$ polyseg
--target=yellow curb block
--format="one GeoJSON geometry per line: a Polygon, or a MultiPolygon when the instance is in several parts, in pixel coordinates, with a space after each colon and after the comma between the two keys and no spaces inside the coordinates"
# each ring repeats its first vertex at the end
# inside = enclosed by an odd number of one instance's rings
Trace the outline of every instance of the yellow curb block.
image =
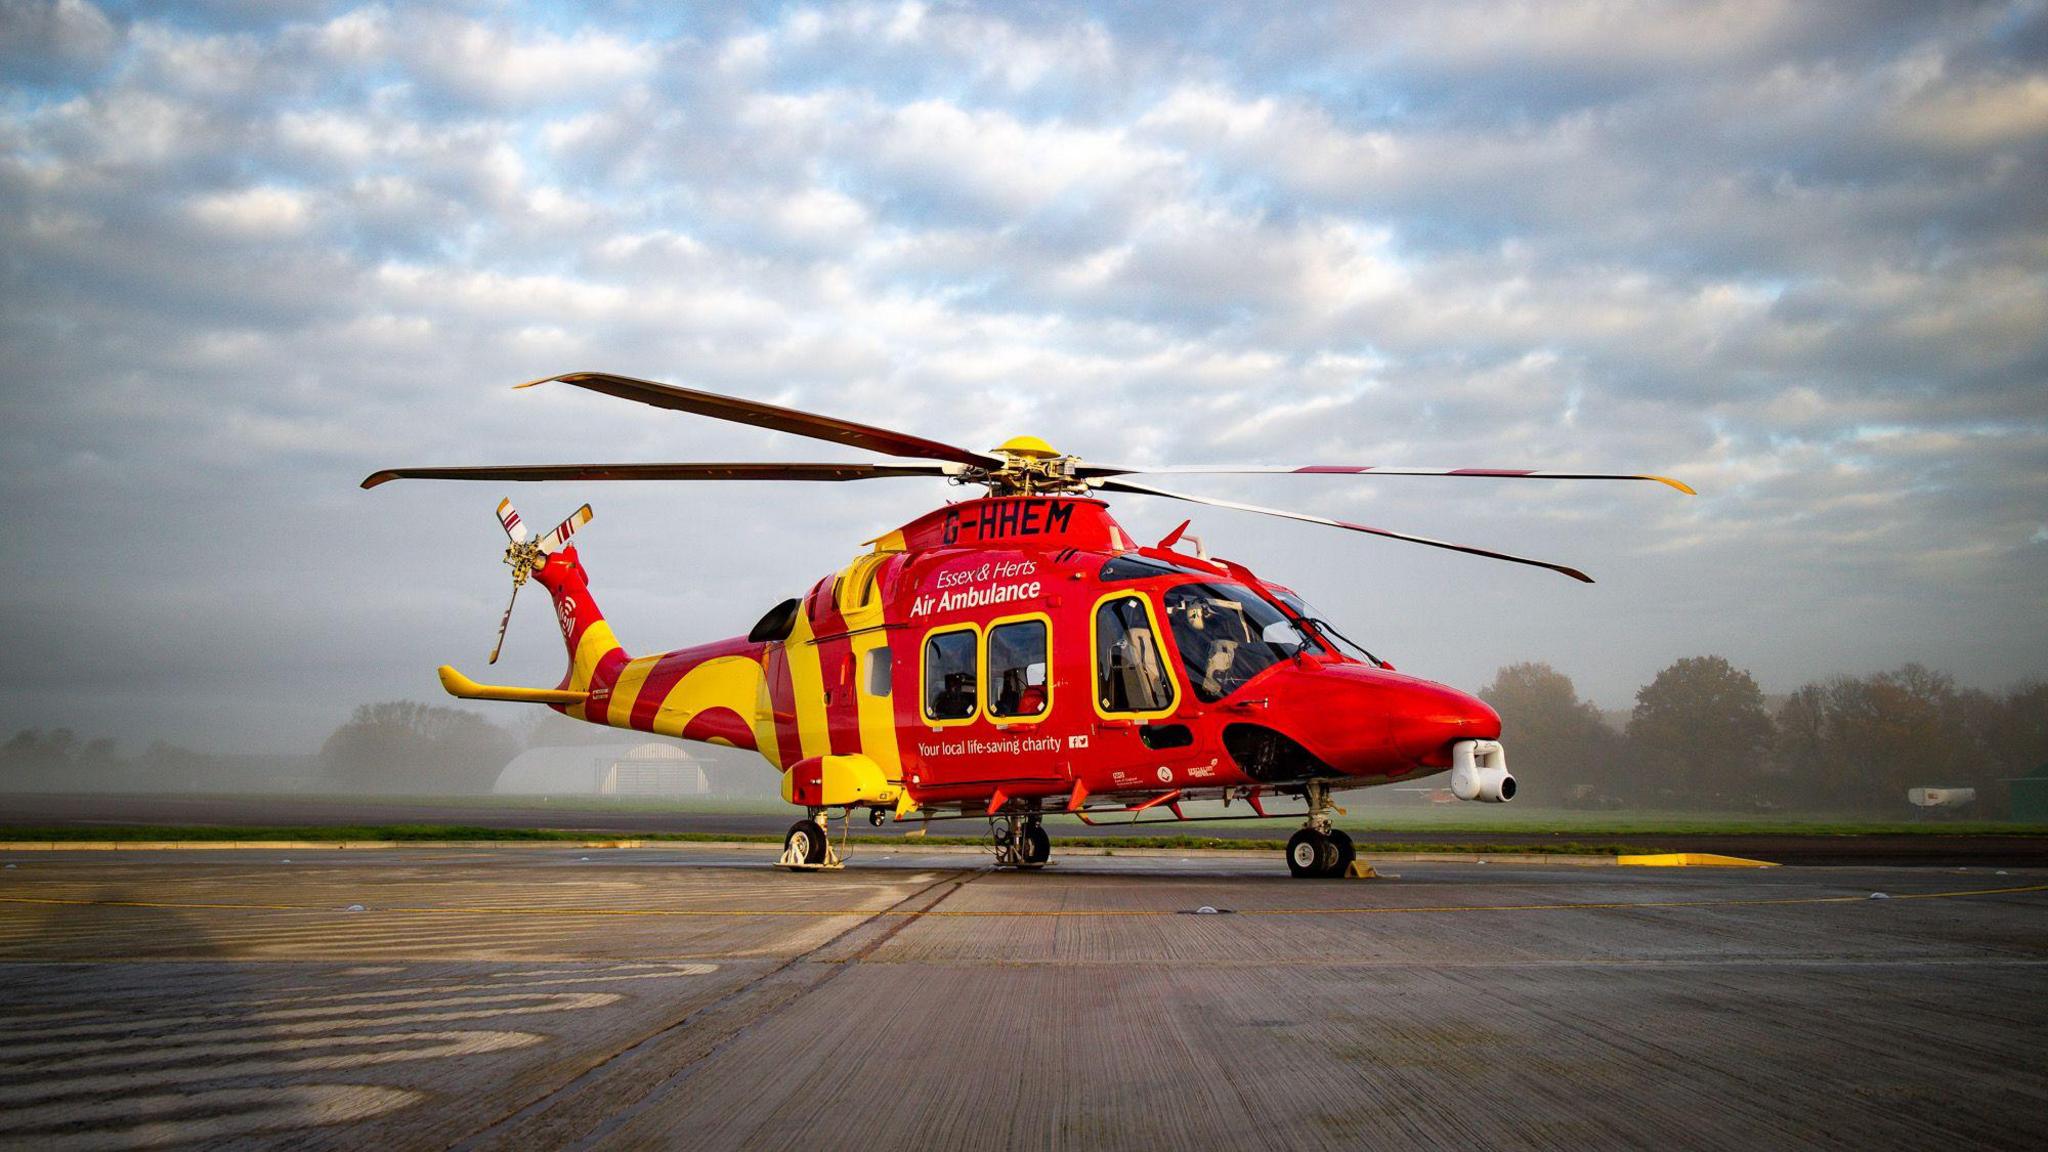
{"type": "Polygon", "coordinates": [[[1709,853],[1668,853],[1649,855],[1622,855],[1615,857],[1615,864],[1622,866],[1667,867],[1753,867],[1758,868],[1777,867],[1777,863],[1709,853]]]}

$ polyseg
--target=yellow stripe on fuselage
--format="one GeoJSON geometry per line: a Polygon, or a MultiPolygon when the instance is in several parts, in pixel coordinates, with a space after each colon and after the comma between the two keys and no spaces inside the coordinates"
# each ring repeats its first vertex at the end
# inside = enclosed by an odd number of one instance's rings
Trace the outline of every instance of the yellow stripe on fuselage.
{"type": "Polygon", "coordinates": [[[753,710],[743,713],[754,733],[757,752],[780,772],[782,767],[777,729],[775,721],[771,684],[765,667],[757,665],[761,672],[756,683],[756,692],[753,710]]]}
{"type": "Polygon", "coordinates": [[[608,623],[601,620],[589,624],[580,637],[572,664],[571,689],[580,690],[589,688],[601,657],[620,647],[608,623]]]}
{"type": "Polygon", "coordinates": [[[633,708],[647,678],[658,662],[659,657],[642,657],[631,661],[622,669],[610,696],[607,711],[606,723],[612,727],[629,728],[633,708]]]}
{"type": "Polygon", "coordinates": [[[807,613],[799,612],[792,633],[783,646],[789,664],[802,758],[825,755],[830,752],[830,744],[820,656],[815,645],[807,613]]]}
{"type": "MultiPolygon", "coordinates": [[[[902,775],[893,708],[893,696],[872,696],[864,683],[856,686],[861,752],[881,768],[885,778],[893,783],[901,783],[902,775]]],[[[878,629],[852,637],[852,644],[857,679],[865,668],[867,653],[888,647],[888,633],[878,629]]],[[[891,688],[906,682],[903,676],[907,669],[893,670],[891,688]]],[[[915,683],[914,675],[908,682],[915,683]]]]}
{"type": "Polygon", "coordinates": [[[680,737],[687,726],[699,713],[712,708],[727,708],[759,731],[752,717],[763,678],[761,666],[748,657],[725,656],[708,660],[689,671],[676,683],[660,704],[652,722],[652,730],[659,734],[680,737]]]}

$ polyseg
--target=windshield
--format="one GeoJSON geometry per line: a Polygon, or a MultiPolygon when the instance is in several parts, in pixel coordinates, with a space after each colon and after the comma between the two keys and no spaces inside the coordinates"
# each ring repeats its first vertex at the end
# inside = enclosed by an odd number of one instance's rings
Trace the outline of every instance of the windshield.
{"type": "Polygon", "coordinates": [[[1334,652],[1338,651],[1329,644],[1331,640],[1340,641],[1355,649],[1376,666],[1391,667],[1367,650],[1337,631],[1334,625],[1316,609],[1298,594],[1290,590],[1269,585],[1278,599],[1299,617],[1314,627],[1321,635],[1320,639],[1311,639],[1315,649],[1334,652]]]}
{"type": "Polygon", "coordinates": [[[1212,702],[1230,694],[1264,669],[1297,654],[1303,637],[1277,608],[1246,587],[1225,583],[1192,583],[1169,588],[1163,595],[1167,619],[1191,688],[1202,701],[1212,702]]]}

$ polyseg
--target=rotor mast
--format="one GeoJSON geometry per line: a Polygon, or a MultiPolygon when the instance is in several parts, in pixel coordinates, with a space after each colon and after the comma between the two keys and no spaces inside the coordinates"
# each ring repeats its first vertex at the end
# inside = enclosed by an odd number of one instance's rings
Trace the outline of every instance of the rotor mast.
{"type": "Polygon", "coordinates": [[[1018,435],[989,451],[1001,460],[999,466],[987,468],[966,467],[953,477],[954,483],[984,485],[991,496],[1066,495],[1087,495],[1091,487],[1087,480],[1078,474],[1079,458],[1058,452],[1041,438],[1018,435]]]}

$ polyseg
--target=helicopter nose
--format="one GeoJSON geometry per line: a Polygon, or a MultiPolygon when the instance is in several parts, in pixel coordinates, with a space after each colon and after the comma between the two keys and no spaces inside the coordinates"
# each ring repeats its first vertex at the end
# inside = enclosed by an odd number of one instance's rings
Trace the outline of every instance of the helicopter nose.
{"type": "Polygon", "coordinates": [[[1450,767],[1452,744],[1462,740],[1492,740],[1500,737],[1501,723],[1498,713],[1483,701],[1471,695],[1434,683],[1414,682],[1398,695],[1389,719],[1389,746],[1394,755],[1409,762],[1430,767],[1450,767]]]}
{"type": "Polygon", "coordinates": [[[1386,669],[1348,662],[1276,671],[1268,691],[1272,704],[1256,721],[1308,754],[1317,763],[1344,775],[1400,777],[1421,769],[1451,768],[1452,746],[1459,741],[1498,739],[1502,727],[1498,713],[1476,697],[1436,683],[1386,669]]]}

